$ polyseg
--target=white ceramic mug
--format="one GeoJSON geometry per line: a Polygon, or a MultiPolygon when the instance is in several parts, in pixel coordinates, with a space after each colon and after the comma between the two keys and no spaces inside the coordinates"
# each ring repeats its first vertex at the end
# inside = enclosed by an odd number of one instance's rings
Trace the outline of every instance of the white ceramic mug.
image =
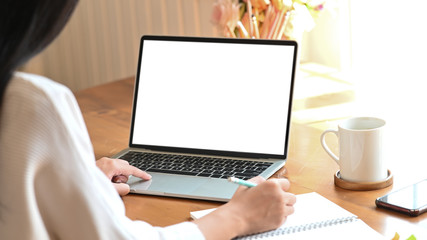
{"type": "Polygon", "coordinates": [[[321,143],[326,152],[336,161],[340,168],[340,175],[342,179],[353,182],[374,182],[383,180],[387,178],[387,168],[385,163],[383,147],[383,141],[384,127],[386,123],[384,120],[378,118],[368,117],[359,117],[355,118],[351,118],[338,125],[338,131],[330,129],[323,132],[321,136],[321,143]],[[328,133],[333,133],[337,136],[339,145],[339,158],[328,147],[325,140],[325,135],[328,133]]]}

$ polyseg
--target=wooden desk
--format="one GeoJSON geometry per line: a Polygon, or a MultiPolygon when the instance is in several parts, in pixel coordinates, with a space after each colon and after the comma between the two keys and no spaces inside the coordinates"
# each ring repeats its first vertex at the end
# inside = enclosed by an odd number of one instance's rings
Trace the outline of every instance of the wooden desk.
{"type": "MultiPolygon", "coordinates": [[[[427,213],[415,218],[375,208],[374,200],[392,190],[412,183],[412,178],[406,176],[412,173],[402,170],[392,169],[395,181],[394,185],[384,189],[372,191],[351,191],[334,187],[333,176],[338,169],[337,165],[326,154],[320,145],[319,136],[323,130],[301,123],[293,122],[291,130],[288,161],[283,169],[276,173],[274,177],[287,177],[292,184],[290,192],[297,194],[315,191],[349,211],[357,215],[375,230],[390,238],[397,232],[405,239],[413,234],[420,239],[427,239],[427,213]]],[[[97,159],[106,156],[111,156],[128,145],[133,89],[133,77],[87,89],[75,94],[83,113],[94,148],[97,159]]],[[[138,195],[131,195],[123,197],[128,217],[145,221],[156,226],[165,226],[189,220],[189,211],[200,210],[219,206],[221,203],[214,202],[173,198],[138,195]]]]}

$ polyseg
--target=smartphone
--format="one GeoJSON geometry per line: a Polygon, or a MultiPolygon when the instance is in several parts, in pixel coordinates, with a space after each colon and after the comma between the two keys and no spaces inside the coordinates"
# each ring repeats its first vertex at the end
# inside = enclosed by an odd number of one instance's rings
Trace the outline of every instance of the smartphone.
{"type": "Polygon", "coordinates": [[[384,208],[392,210],[406,214],[410,216],[417,216],[427,211],[427,179],[426,179],[390,193],[381,197],[377,198],[375,202],[377,207],[384,208]]]}

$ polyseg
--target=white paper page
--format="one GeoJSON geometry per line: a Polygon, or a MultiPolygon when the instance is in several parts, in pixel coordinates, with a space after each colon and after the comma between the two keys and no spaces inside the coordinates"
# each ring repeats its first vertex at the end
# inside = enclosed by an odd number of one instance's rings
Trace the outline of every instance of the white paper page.
{"type": "Polygon", "coordinates": [[[281,226],[281,228],[286,227],[302,225],[312,223],[321,222],[327,220],[336,219],[346,217],[356,216],[317,193],[315,192],[303,194],[296,195],[297,200],[294,206],[295,210],[294,214],[290,215],[287,219],[284,225],[281,226]]]}
{"type": "Polygon", "coordinates": [[[198,219],[206,215],[215,210],[216,210],[216,208],[212,208],[210,209],[202,210],[198,211],[190,212],[190,215],[192,219],[198,219]]]}
{"type": "MultiPolygon", "coordinates": [[[[289,234],[278,236],[272,236],[264,238],[259,238],[259,236],[253,236],[253,239],[287,239],[291,240],[308,239],[316,239],[339,240],[345,239],[348,240],[359,240],[363,239],[376,240],[382,240],[386,239],[386,238],[371,228],[361,220],[357,219],[357,220],[352,222],[330,226],[328,227],[313,229],[306,231],[289,234]]],[[[247,239],[252,239],[252,237],[248,237],[247,239]]]]}
{"type": "MultiPolygon", "coordinates": [[[[312,229],[308,231],[294,233],[286,235],[286,239],[324,239],[321,237],[327,237],[328,240],[343,239],[357,240],[364,239],[370,239],[374,240],[379,239],[384,239],[386,238],[371,228],[356,216],[343,208],[315,192],[297,195],[296,196],[297,200],[295,206],[295,212],[287,218],[286,222],[279,229],[305,225],[322,222],[329,220],[351,217],[356,218],[351,222],[344,223],[320,228],[312,229]]],[[[217,209],[215,208],[192,212],[191,211],[191,216],[194,220],[200,218],[217,209]]],[[[261,235],[256,235],[248,236],[241,239],[257,239],[261,236],[268,235],[265,233],[261,233],[261,235]]],[[[266,239],[284,239],[284,235],[280,236],[271,236],[266,239]]]]}
{"type": "MultiPolygon", "coordinates": [[[[294,206],[295,210],[294,214],[290,215],[285,224],[281,227],[287,227],[300,225],[318,222],[330,219],[333,219],[345,217],[356,216],[332,202],[315,192],[309,193],[296,195],[297,200],[294,206]]],[[[190,214],[193,219],[197,219],[202,217],[216,209],[209,209],[198,211],[191,212],[190,214]]]]}

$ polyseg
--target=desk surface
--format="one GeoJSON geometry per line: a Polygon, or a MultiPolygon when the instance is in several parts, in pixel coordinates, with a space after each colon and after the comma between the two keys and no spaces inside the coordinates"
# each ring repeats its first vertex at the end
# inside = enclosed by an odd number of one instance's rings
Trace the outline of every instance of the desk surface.
{"type": "MultiPolygon", "coordinates": [[[[427,239],[427,214],[416,217],[411,217],[376,208],[374,200],[390,191],[412,183],[415,178],[407,168],[396,168],[391,170],[394,175],[394,184],[384,189],[369,191],[353,191],[341,189],[335,186],[333,177],[338,168],[335,162],[331,160],[321,147],[319,137],[323,130],[301,121],[293,121],[291,129],[288,160],[285,166],[273,176],[278,177],[287,177],[291,183],[290,192],[297,194],[315,191],[344,208],[358,216],[371,227],[387,237],[391,238],[396,231],[405,239],[413,234],[420,239],[427,239]]],[[[94,148],[97,159],[106,156],[111,156],[128,146],[133,89],[133,78],[128,78],[77,92],[76,96],[83,113],[94,148]]],[[[220,206],[221,203],[206,201],[161,197],[129,194],[123,198],[128,218],[142,220],[156,226],[165,226],[190,220],[189,212],[220,206]]],[[[342,100],[342,96],[332,96],[334,98],[342,100]]]]}

